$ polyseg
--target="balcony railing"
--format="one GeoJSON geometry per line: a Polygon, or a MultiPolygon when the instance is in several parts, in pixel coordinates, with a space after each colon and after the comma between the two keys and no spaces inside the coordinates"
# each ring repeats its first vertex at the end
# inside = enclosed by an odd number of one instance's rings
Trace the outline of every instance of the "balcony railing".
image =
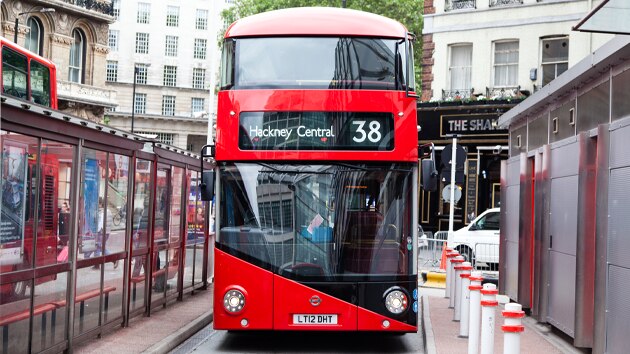
{"type": "Polygon", "coordinates": [[[57,89],[59,98],[69,101],[77,101],[103,106],[117,106],[116,97],[117,91],[67,81],[57,80],[57,89]]]}
{"type": "Polygon", "coordinates": [[[472,9],[476,8],[476,0],[446,0],[445,7],[445,11],[457,10],[464,9],[472,9]]]}
{"type": "Polygon", "coordinates": [[[460,100],[469,99],[471,98],[474,91],[475,90],[471,88],[470,90],[464,89],[446,90],[442,90],[442,100],[446,101],[453,100],[460,100]]]}
{"type": "Polygon", "coordinates": [[[516,4],[522,4],[523,2],[523,0],[490,0],[489,5],[489,7],[496,7],[509,5],[516,4]]]}
{"type": "Polygon", "coordinates": [[[524,96],[523,95],[520,90],[520,86],[516,86],[514,87],[486,87],[486,98],[495,100],[500,99],[510,99],[520,97],[524,96]]]}
{"type": "Polygon", "coordinates": [[[99,0],[62,0],[66,3],[81,7],[82,7],[88,10],[92,10],[106,15],[113,16],[113,5],[111,1],[99,0]]]}

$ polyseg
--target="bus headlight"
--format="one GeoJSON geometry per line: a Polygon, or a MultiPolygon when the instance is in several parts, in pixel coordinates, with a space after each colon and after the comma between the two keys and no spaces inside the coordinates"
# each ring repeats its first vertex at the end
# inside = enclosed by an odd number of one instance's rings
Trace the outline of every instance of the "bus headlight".
{"type": "Polygon", "coordinates": [[[244,294],[240,291],[236,289],[231,289],[226,292],[224,296],[223,305],[226,311],[230,313],[237,313],[243,310],[245,303],[245,298],[244,294]]]}
{"type": "Polygon", "coordinates": [[[397,287],[392,287],[386,291],[384,295],[385,301],[385,305],[388,311],[393,314],[397,315],[402,313],[406,311],[408,307],[408,296],[403,292],[401,288],[397,287]]]}

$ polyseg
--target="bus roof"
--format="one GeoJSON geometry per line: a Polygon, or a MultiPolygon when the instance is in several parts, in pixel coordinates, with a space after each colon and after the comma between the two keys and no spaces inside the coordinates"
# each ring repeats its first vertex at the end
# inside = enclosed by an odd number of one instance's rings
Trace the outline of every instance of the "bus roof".
{"type": "Polygon", "coordinates": [[[247,17],[234,22],[226,31],[224,38],[266,36],[297,36],[301,35],[310,36],[363,36],[389,38],[405,38],[407,30],[401,23],[383,16],[356,10],[327,7],[299,7],[265,12],[247,17]]]}
{"type": "Polygon", "coordinates": [[[0,44],[3,46],[7,46],[18,52],[30,57],[34,58],[38,61],[47,65],[50,67],[56,67],[54,63],[49,59],[43,57],[33,52],[32,52],[25,48],[4,37],[0,36],[0,44]]]}

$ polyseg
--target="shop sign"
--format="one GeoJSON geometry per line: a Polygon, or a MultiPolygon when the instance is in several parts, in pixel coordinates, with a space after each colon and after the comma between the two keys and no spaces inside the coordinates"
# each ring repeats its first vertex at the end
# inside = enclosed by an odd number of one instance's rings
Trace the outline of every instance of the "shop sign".
{"type": "Polygon", "coordinates": [[[499,129],[498,124],[499,114],[469,114],[459,115],[444,115],[440,116],[440,136],[444,137],[456,135],[459,136],[507,136],[508,131],[503,129],[499,129]]]}

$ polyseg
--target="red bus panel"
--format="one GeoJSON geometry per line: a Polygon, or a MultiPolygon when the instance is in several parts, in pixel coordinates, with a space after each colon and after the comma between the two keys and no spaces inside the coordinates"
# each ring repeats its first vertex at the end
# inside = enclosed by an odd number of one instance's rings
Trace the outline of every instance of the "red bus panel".
{"type": "Polygon", "coordinates": [[[215,277],[214,292],[214,316],[213,323],[214,329],[233,330],[249,329],[268,330],[273,329],[273,274],[269,272],[228,254],[215,248],[215,269],[220,270],[220,276],[215,277]],[[223,296],[230,289],[240,290],[245,296],[245,306],[241,312],[234,314],[228,313],[223,306],[223,296]],[[246,318],[248,324],[244,327],[240,322],[246,318]]]}
{"type": "MultiPolygon", "coordinates": [[[[320,331],[331,330],[340,330],[357,331],[357,306],[346,302],[283,277],[276,275],[274,277],[274,329],[279,330],[316,330],[320,331]],[[322,316],[331,315],[336,316],[336,320],[337,324],[309,324],[308,317],[306,320],[298,319],[294,321],[294,315],[311,316],[322,316]],[[293,322],[300,322],[304,324],[297,324],[293,322]]],[[[312,322],[317,322],[314,318],[312,322]]]]}
{"type": "Polygon", "coordinates": [[[396,162],[417,162],[417,145],[416,100],[399,91],[337,90],[235,90],[219,92],[218,97],[219,112],[217,118],[216,161],[243,161],[276,160],[292,161],[305,160],[325,161],[329,160],[340,161],[362,160],[396,162]],[[272,112],[277,111],[366,112],[387,112],[393,114],[395,134],[393,151],[333,151],[329,150],[317,151],[298,151],[284,150],[280,151],[244,150],[239,149],[239,113],[254,111],[272,112]]]}

